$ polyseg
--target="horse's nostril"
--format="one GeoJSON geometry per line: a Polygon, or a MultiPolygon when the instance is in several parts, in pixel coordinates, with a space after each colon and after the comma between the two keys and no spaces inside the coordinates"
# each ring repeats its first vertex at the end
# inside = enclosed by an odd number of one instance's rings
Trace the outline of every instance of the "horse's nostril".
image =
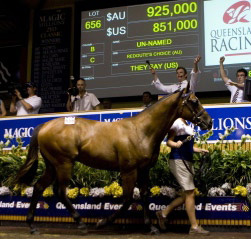
{"type": "Polygon", "coordinates": [[[212,127],[212,120],[211,119],[208,125],[210,130],[212,127]]]}

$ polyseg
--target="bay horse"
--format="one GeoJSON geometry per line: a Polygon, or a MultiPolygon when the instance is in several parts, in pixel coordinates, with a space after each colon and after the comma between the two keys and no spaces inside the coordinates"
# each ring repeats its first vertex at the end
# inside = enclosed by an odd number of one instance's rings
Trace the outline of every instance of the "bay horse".
{"type": "Polygon", "coordinates": [[[189,84],[187,88],[162,99],[132,118],[128,118],[115,122],[100,122],[76,117],[75,124],[68,125],[64,123],[64,118],[60,118],[49,121],[35,128],[30,144],[26,161],[19,171],[16,181],[20,183],[31,183],[37,170],[38,160],[38,150],[40,149],[41,154],[44,159],[46,166],[43,176],[35,183],[32,197],[26,220],[30,228],[30,233],[37,233],[37,229],[33,225],[36,206],[38,201],[46,187],[56,181],[58,187],[57,192],[60,199],[77,223],[79,228],[86,232],[88,227],[81,221],[79,213],[75,210],[66,194],[66,189],[69,184],[72,173],[74,162],[78,161],[88,166],[99,169],[119,171],[121,175],[123,192],[123,204],[121,208],[112,215],[97,222],[97,228],[112,222],[124,212],[128,209],[133,200],[133,191],[136,184],[140,189],[144,213],[144,222],[151,232],[157,234],[159,230],[151,224],[148,199],[149,172],[150,168],[154,165],[158,158],[161,143],[175,120],[180,117],[190,121],[197,125],[202,129],[211,129],[212,125],[212,119],[204,109],[196,96],[188,90],[189,84]]]}

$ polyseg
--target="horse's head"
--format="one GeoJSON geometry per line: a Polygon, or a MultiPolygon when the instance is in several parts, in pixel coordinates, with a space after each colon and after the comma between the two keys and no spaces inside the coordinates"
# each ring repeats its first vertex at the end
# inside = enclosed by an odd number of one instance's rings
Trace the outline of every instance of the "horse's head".
{"type": "Polygon", "coordinates": [[[179,113],[180,117],[190,121],[201,128],[203,130],[208,130],[212,128],[212,120],[210,116],[206,111],[201,104],[199,100],[194,94],[193,92],[189,91],[190,84],[188,83],[188,87],[181,92],[182,103],[181,108],[179,113]]]}

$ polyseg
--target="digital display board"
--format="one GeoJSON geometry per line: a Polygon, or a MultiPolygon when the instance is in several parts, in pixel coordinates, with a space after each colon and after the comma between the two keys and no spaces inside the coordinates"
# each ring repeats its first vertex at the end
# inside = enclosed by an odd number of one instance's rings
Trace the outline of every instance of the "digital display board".
{"type": "Polygon", "coordinates": [[[225,56],[225,68],[230,79],[235,80],[236,70],[243,67],[248,70],[250,77],[251,33],[250,23],[251,19],[251,1],[225,0],[195,1],[172,1],[120,7],[86,11],[81,12],[80,76],[86,79],[88,91],[95,93],[98,98],[109,97],[132,96],[142,95],[143,91],[150,91],[154,94],[160,93],[151,84],[152,78],[146,61],[149,60],[153,68],[155,68],[161,81],[167,85],[177,83],[175,69],[179,66],[183,66],[190,72],[193,67],[193,60],[198,55],[202,56],[199,66],[202,73],[197,91],[202,92],[227,90],[219,74],[219,60],[221,56],[225,56]]]}

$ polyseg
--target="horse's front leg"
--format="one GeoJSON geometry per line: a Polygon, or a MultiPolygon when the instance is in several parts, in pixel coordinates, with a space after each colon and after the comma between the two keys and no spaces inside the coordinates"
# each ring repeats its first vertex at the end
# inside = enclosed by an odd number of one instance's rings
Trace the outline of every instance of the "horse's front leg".
{"type": "Polygon", "coordinates": [[[125,173],[121,172],[122,181],[123,195],[123,200],[122,207],[117,211],[113,214],[97,222],[96,227],[99,228],[100,228],[111,223],[117,218],[127,211],[129,207],[132,203],[133,199],[133,191],[136,183],[137,177],[137,170],[135,169],[133,170],[125,173]]]}
{"type": "Polygon", "coordinates": [[[69,185],[72,169],[72,165],[68,164],[69,165],[65,164],[57,167],[57,173],[58,187],[57,192],[59,197],[61,201],[65,206],[74,219],[78,226],[78,230],[79,228],[84,234],[87,233],[87,227],[85,223],[83,222],[82,222],[80,214],[76,211],[68,197],[67,198],[66,191],[67,185],[69,185]]]}
{"type": "Polygon", "coordinates": [[[138,185],[140,189],[140,192],[143,204],[144,219],[144,223],[150,230],[150,234],[154,234],[155,235],[159,234],[159,230],[152,224],[151,219],[149,207],[149,186],[150,182],[149,175],[149,169],[145,169],[141,171],[140,170],[138,177],[138,185]]]}

